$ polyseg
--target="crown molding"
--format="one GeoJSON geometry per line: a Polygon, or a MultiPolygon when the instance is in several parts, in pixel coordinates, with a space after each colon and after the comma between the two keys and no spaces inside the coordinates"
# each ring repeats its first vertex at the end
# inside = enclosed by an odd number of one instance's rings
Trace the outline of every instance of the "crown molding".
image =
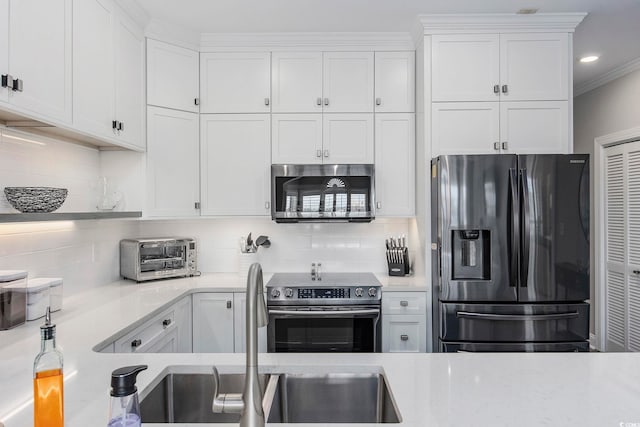
{"type": "Polygon", "coordinates": [[[529,15],[519,14],[437,14],[419,15],[418,20],[423,29],[423,34],[471,33],[506,32],[574,32],[577,26],[587,14],[583,13],[550,13],[548,14],[533,14],[529,15]]]}
{"type": "Polygon", "coordinates": [[[126,14],[130,18],[135,22],[142,28],[145,28],[152,18],[148,14],[139,4],[137,1],[127,0],[115,0],[115,2],[126,14]]]}
{"type": "Polygon", "coordinates": [[[177,25],[173,24],[169,24],[154,18],[150,20],[150,21],[145,30],[145,36],[152,39],[157,40],[196,51],[200,51],[200,34],[177,25]]]}
{"type": "Polygon", "coordinates": [[[360,50],[414,50],[415,46],[412,39],[411,34],[399,32],[395,33],[353,33],[337,32],[317,33],[202,33],[200,40],[200,51],[205,52],[225,50],[263,50],[267,51],[290,50],[315,50],[319,51],[326,50],[337,51],[360,50]]]}
{"type": "Polygon", "coordinates": [[[574,98],[588,92],[624,76],[640,69],[640,58],[633,60],[584,83],[575,86],[574,91],[574,98]]]}

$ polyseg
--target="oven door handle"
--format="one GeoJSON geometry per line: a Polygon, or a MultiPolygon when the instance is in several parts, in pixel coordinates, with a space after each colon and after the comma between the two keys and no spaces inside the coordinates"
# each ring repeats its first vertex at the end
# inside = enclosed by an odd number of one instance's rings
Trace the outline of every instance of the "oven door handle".
{"type": "Polygon", "coordinates": [[[332,315],[346,316],[353,315],[379,315],[381,310],[375,309],[366,309],[364,310],[342,310],[344,311],[336,310],[326,310],[307,311],[285,310],[269,310],[269,314],[280,315],[307,316],[312,316],[323,315],[321,316],[332,315]]]}

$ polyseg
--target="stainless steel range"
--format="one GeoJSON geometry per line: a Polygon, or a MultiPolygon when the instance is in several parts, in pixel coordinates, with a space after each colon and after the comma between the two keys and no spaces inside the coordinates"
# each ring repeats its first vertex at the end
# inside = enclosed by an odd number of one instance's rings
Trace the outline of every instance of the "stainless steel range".
{"type": "Polygon", "coordinates": [[[267,306],[269,313],[268,336],[268,352],[380,352],[380,336],[381,284],[372,273],[326,273],[321,275],[300,273],[276,273],[267,284],[267,306]]]}

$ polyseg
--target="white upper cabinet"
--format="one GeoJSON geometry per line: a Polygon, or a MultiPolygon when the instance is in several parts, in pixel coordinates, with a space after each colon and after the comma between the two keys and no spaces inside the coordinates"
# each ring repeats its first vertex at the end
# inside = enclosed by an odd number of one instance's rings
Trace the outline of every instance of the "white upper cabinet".
{"type": "Polygon", "coordinates": [[[375,52],[375,111],[378,113],[397,112],[405,113],[415,111],[415,52],[411,51],[403,51],[399,52],[375,52]]]}
{"type": "Polygon", "coordinates": [[[149,106],[147,117],[147,204],[148,208],[147,215],[151,217],[173,217],[199,216],[199,211],[194,204],[200,200],[199,147],[199,125],[198,114],[170,109],[149,106]]]}
{"type": "Polygon", "coordinates": [[[200,115],[201,127],[201,155],[202,215],[232,215],[265,216],[270,214],[270,118],[268,114],[213,114],[215,115],[200,115]]]}
{"type": "Polygon", "coordinates": [[[408,113],[399,114],[393,113],[376,114],[375,121],[375,167],[376,179],[375,183],[376,197],[376,216],[415,216],[415,119],[414,114],[408,113]]]}
{"type": "Polygon", "coordinates": [[[324,52],[323,57],[323,111],[339,113],[362,112],[373,112],[374,98],[374,52],[324,52]]]}
{"type": "Polygon", "coordinates": [[[267,113],[271,111],[270,92],[271,81],[270,74],[270,53],[234,52],[226,52],[222,53],[203,53],[200,57],[200,82],[201,98],[200,113],[267,113]]]}
{"type": "Polygon", "coordinates": [[[309,113],[322,112],[322,103],[323,90],[322,71],[323,57],[321,52],[272,52],[272,96],[273,100],[272,113],[309,113]]]}
{"type": "Polygon", "coordinates": [[[323,114],[272,114],[271,162],[275,164],[321,164],[323,157],[322,143],[323,133],[323,114]]]}
{"type": "Polygon", "coordinates": [[[453,102],[451,103],[432,103],[432,156],[448,154],[476,154],[491,153],[500,149],[500,102],[453,102]]]}
{"type": "Polygon", "coordinates": [[[322,155],[324,163],[339,164],[370,164],[374,162],[374,131],[373,114],[323,114],[323,151],[322,155]]]}
{"type": "Polygon", "coordinates": [[[199,109],[199,52],[151,39],[147,39],[147,104],[151,105],[198,113],[199,109]]]}
{"type": "Polygon", "coordinates": [[[569,73],[569,37],[567,33],[521,33],[517,34],[504,34],[436,35],[432,36],[432,102],[469,101],[487,101],[564,100],[568,99],[569,73]]]}
{"type": "MultiPolygon", "coordinates": [[[[0,19],[4,18],[0,26],[4,29],[8,28],[8,49],[0,50],[0,66],[4,65],[0,71],[1,75],[8,75],[17,80],[21,86],[9,91],[3,89],[2,98],[7,99],[20,112],[67,124],[71,124],[72,114],[72,0],[12,0],[7,14],[7,1],[0,3],[0,19]]],[[[0,44],[6,43],[7,33],[0,36],[0,44]]]]}
{"type": "Polygon", "coordinates": [[[500,50],[501,54],[500,69],[501,100],[515,101],[536,100],[567,100],[569,95],[569,42],[567,33],[535,33],[533,34],[501,34],[500,39],[500,50]]]}
{"type": "Polygon", "coordinates": [[[555,101],[537,102],[500,102],[500,126],[501,148],[502,152],[520,154],[532,154],[555,153],[564,154],[569,153],[569,126],[570,120],[567,101],[555,101]]]}
{"type": "MultiPolygon", "coordinates": [[[[0,30],[0,52],[9,52],[9,25],[3,26],[0,30]]],[[[9,0],[0,0],[0,23],[9,23],[9,0]]],[[[9,59],[7,54],[0,54],[0,73],[3,75],[7,75],[9,68],[9,59]]],[[[0,102],[7,102],[8,100],[9,88],[0,86],[0,102]]]]}
{"type": "Polygon", "coordinates": [[[143,127],[144,117],[144,37],[141,31],[129,18],[122,14],[117,14],[115,30],[115,61],[116,65],[115,96],[115,116],[118,123],[118,137],[124,142],[141,148],[145,148],[145,143],[143,127]]]}
{"type": "Polygon", "coordinates": [[[74,51],[73,68],[73,124],[74,128],[114,144],[129,148],[144,149],[144,39],[141,30],[110,0],[84,0],[74,2],[73,18],[73,47],[74,51]]]}
{"type": "Polygon", "coordinates": [[[499,36],[495,34],[467,34],[463,35],[432,35],[432,102],[463,101],[494,101],[499,99],[500,69],[499,36]]]}

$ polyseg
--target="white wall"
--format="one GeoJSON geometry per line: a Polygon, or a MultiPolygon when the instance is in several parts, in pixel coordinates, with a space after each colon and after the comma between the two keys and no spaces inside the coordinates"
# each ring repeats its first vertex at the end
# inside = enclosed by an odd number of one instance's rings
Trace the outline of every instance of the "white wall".
{"type": "MultiPolygon", "coordinates": [[[[593,171],[594,139],[608,134],[640,126],[640,70],[638,70],[579,96],[574,99],[574,152],[579,153],[587,153],[591,155],[591,222],[590,226],[591,234],[591,265],[594,265],[595,244],[593,238],[595,229],[594,220],[593,171]]],[[[592,297],[591,318],[591,332],[594,332],[595,319],[594,308],[596,294],[594,271],[592,267],[591,274],[591,293],[592,297]]]]}

